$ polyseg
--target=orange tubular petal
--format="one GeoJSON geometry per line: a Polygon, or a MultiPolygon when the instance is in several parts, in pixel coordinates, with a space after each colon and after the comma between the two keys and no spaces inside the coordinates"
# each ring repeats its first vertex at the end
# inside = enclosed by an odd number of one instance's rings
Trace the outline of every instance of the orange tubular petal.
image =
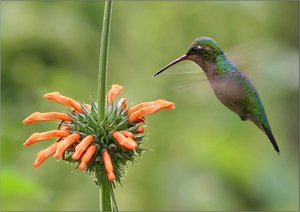
{"type": "Polygon", "coordinates": [[[136,133],[138,133],[139,134],[144,132],[144,127],[140,126],[139,126],[136,131],[136,133]]]}
{"type": "Polygon", "coordinates": [[[103,157],[104,164],[107,174],[108,180],[111,181],[115,180],[116,177],[115,177],[113,164],[110,156],[107,150],[104,150],[102,157],[103,157]]]}
{"type": "Polygon", "coordinates": [[[119,85],[115,84],[113,84],[107,95],[107,100],[109,104],[112,104],[113,100],[120,94],[123,89],[123,87],[119,85]]]}
{"type": "Polygon", "coordinates": [[[162,99],[159,99],[155,101],[156,105],[158,105],[160,109],[175,109],[175,103],[167,101],[162,99]]]}
{"type": "Polygon", "coordinates": [[[78,167],[79,170],[84,171],[86,168],[87,164],[91,159],[97,150],[97,149],[96,145],[93,145],[89,147],[83,155],[80,163],[78,167]]]}
{"type": "Polygon", "coordinates": [[[65,137],[71,134],[68,131],[64,130],[51,130],[46,132],[40,133],[34,133],[25,141],[23,145],[26,146],[28,146],[41,140],[45,140],[60,137],[65,137]]]}
{"type": "Polygon", "coordinates": [[[72,107],[76,111],[81,113],[82,111],[82,109],[81,104],[69,97],[67,97],[62,95],[61,96],[59,92],[51,92],[53,93],[48,93],[43,96],[44,98],[61,104],[72,107]]]}
{"type": "Polygon", "coordinates": [[[131,114],[136,111],[142,108],[155,105],[156,104],[154,100],[153,102],[143,102],[134,106],[130,107],[128,110],[128,114],[131,114]]]}
{"type": "Polygon", "coordinates": [[[159,99],[161,100],[156,100],[154,105],[150,105],[150,106],[143,107],[133,112],[129,117],[128,121],[131,122],[135,121],[137,119],[145,116],[146,115],[153,114],[151,113],[157,112],[163,109],[173,109],[175,108],[175,104],[173,102],[169,102],[165,100],[163,100],[159,99]]]}
{"type": "Polygon", "coordinates": [[[40,151],[37,155],[36,159],[34,163],[34,166],[37,167],[41,165],[47,158],[56,152],[56,148],[58,144],[59,143],[55,143],[53,144],[47,148],[43,150],[40,151]]]}
{"type": "Polygon", "coordinates": [[[122,131],[122,134],[127,137],[130,137],[132,139],[136,138],[135,137],[133,133],[127,130],[123,130],[125,131],[122,131]]]}
{"type": "Polygon", "coordinates": [[[140,117],[138,118],[133,122],[138,123],[145,123],[145,117],[140,117]]]}
{"type": "Polygon", "coordinates": [[[91,135],[89,135],[84,138],[83,138],[81,142],[76,146],[75,151],[72,156],[73,161],[74,160],[78,160],[93,141],[94,137],[91,135]]]}
{"type": "Polygon", "coordinates": [[[137,145],[137,144],[134,140],[129,137],[124,136],[123,134],[117,131],[116,131],[112,133],[113,138],[117,141],[119,145],[125,148],[125,149],[132,150],[136,149],[137,145]]]}
{"type": "Polygon", "coordinates": [[[126,149],[131,150],[135,150],[137,148],[137,144],[132,138],[128,137],[127,140],[127,142],[122,146],[126,149]]]}
{"type": "Polygon", "coordinates": [[[62,156],[66,149],[69,147],[78,140],[80,139],[80,135],[78,133],[74,133],[68,136],[62,141],[57,145],[56,151],[54,155],[54,158],[58,158],[62,156]]]}
{"type": "Polygon", "coordinates": [[[70,127],[68,126],[62,126],[58,129],[63,130],[70,130],[70,127]]]}
{"type": "Polygon", "coordinates": [[[128,122],[132,122],[140,118],[150,114],[156,112],[157,108],[157,106],[155,105],[150,106],[144,107],[134,112],[129,116],[128,121],[128,122]]]}
{"type": "Polygon", "coordinates": [[[35,112],[33,113],[25,119],[23,120],[23,124],[29,124],[40,121],[57,120],[67,121],[71,121],[71,117],[68,114],[56,112],[49,112],[45,113],[35,112]]]}

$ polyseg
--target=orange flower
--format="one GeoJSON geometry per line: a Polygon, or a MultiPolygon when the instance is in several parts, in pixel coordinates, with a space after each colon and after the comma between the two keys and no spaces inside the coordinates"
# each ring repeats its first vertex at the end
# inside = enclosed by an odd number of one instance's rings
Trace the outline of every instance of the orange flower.
{"type": "Polygon", "coordinates": [[[136,133],[138,133],[139,134],[144,132],[144,127],[140,126],[139,126],[136,131],[136,133]]]}
{"type": "Polygon", "coordinates": [[[134,123],[145,123],[145,117],[140,117],[135,120],[134,119],[134,123]]]}
{"type": "Polygon", "coordinates": [[[128,137],[127,137],[121,133],[117,131],[114,131],[112,134],[113,138],[117,141],[119,145],[125,148],[125,149],[132,150],[136,149],[137,145],[137,144],[132,138],[128,137]]]}
{"type": "Polygon", "coordinates": [[[125,130],[121,132],[124,136],[129,137],[132,139],[136,138],[135,137],[133,133],[127,130],[125,130]]]}
{"type": "Polygon", "coordinates": [[[163,109],[173,109],[175,108],[175,104],[172,102],[167,102],[169,101],[159,99],[154,102],[154,105],[153,102],[149,102],[147,107],[147,104],[143,104],[143,107],[137,107],[140,109],[137,109],[133,112],[130,115],[128,119],[129,122],[132,122],[138,119],[139,118],[143,117],[146,115],[153,114],[151,113],[157,112],[163,109]]]}
{"type": "Polygon", "coordinates": [[[107,100],[109,104],[112,104],[113,100],[120,94],[123,89],[123,87],[119,85],[115,84],[113,84],[110,90],[107,95],[107,100]]]}
{"type": "Polygon", "coordinates": [[[36,159],[34,163],[34,166],[37,167],[41,165],[47,158],[56,152],[56,148],[58,144],[59,143],[53,143],[52,145],[47,148],[43,150],[42,150],[37,154],[36,159]]]}
{"type": "Polygon", "coordinates": [[[76,146],[74,154],[72,155],[72,159],[75,160],[81,159],[80,158],[84,152],[89,146],[93,141],[94,137],[91,135],[86,136],[77,146],[76,146]]]}
{"type": "Polygon", "coordinates": [[[71,117],[68,114],[56,112],[49,112],[45,113],[35,112],[33,113],[25,119],[23,120],[23,124],[29,124],[40,121],[57,120],[67,121],[71,121],[71,117]]]}
{"type": "Polygon", "coordinates": [[[97,146],[95,145],[91,145],[86,151],[83,155],[81,159],[81,161],[78,167],[79,170],[84,171],[86,168],[87,164],[91,159],[97,150],[97,146]]]}
{"type": "Polygon", "coordinates": [[[72,107],[74,110],[81,113],[82,111],[82,109],[81,104],[69,97],[67,97],[62,95],[61,96],[59,92],[52,92],[44,95],[44,98],[61,104],[72,107]]]}
{"type": "Polygon", "coordinates": [[[40,133],[34,133],[25,141],[23,145],[26,146],[28,146],[41,140],[45,140],[60,137],[65,137],[69,135],[70,133],[68,131],[64,130],[51,130],[46,132],[40,133]]]}
{"type": "Polygon", "coordinates": [[[122,86],[114,84],[107,95],[107,107],[103,117],[99,121],[97,103],[93,101],[89,104],[82,104],[69,97],[64,96],[57,92],[45,94],[44,98],[70,107],[75,110],[66,113],[52,112],[48,112],[44,113],[38,112],[33,113],[23,120],[24,125],[40,121],[55,120],[61,121],[58,127],[60,129],[39,133],[34,133],[24,142],[24,146],[28,146],[41,140],[56,138],[56,142],[51,145],[48,148],[41,150],[37,155],[33,166],[38,167],[51,155],[55,158],[63,157],[63,159],[70,163],[77,164],[78,170],[86,170],[87,173],[94,173],[100,185],[105,179],[101,176],[107,177],[107,180],[120,182],[124,173],[127,162],[134,161],[136,156],[141,154],[145,149],[139,146],[143,144],[144,136],[138,135],[144,132],[145,116],[163,109],[170,109],[175,107],[174,103],[163,100],[158,100],[150,102],[143,102],[127,109],[127,100],[122,97],[119,101],[114,102],[116,98],[122,90],[122,86]]]}
{"type": "Polygon", "coordinates": [[[116,178],[114,173],[114,169],[111,158],[107,150],[104,150],[103,153],[102,157],[103,157],[104,164],[107,174],[109,182],[110,181],[116,180],[114,179],[116,178]]]}
{"type": "Polygon", "coordinates": [[[128,110],[128,114],[131,114],[136,111],[140,109],[148,106],[155,105],[156,103],[156,101],[151,101],[153,102],[143,102],[134,106],[130,107],[128,110]]]}
{"type": "Polygon", "coordinates": [[[54,155],[54,158],[58,158],[62,156],[66,149],[69,147],[78,140],[80,139],[80,135],[78,133],[74,133],[68,136],[62,141],[57,145],[56,151],[54,155]]]}
{"type": "Polygon", "coordinates": [[[70,130],[70,127],[68,126],[62,126],[58,129],[63,130],[70,130]]]}

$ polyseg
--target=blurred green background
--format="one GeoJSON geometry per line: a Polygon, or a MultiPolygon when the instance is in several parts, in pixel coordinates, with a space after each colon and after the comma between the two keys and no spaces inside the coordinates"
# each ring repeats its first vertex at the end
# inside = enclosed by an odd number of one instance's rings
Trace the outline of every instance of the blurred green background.
{"type": "MultiPolygon", "coordinates": [[[[222,1],[164,1],[115,1],[113,7],[108,84],[117,83],[125,87],[123,94],[130,104],[162,98],[176,102],[176,110],[162,112],[149,117],[147,130],[149,141],[143,146],[156,150],[144,154],[135,165],[129,164],[128,173],[123,182],[123,187],[117,186],[116,194],[120,210],[268,210],[295,211],[299,209],[298,116],[299,59],[298,50],[298,2],[222,1]],[[217,40],[229,57],[250,77],[260,93],[275,136],[281,149],[280,157],[276,154],[266,136],[250,122],[243,122],[217,100],[199,68],[191,62],[183,62],[154,79],[153,74],[160,68],[186,51],[192,40],[200,36],[209,36],[217,40]],[[190,72],[199,74],[183,74],[190,72]]],[[[38,170],[32,166],[37,152],[54,141],[47,141],[25,148],[21,145],[31,133],[45,131],[56,127],[58,123],[42,123],[24,126],[21,120],[34,111],[64,111],[63,106],[43,100],[42,95],[55,90],[82,101],[88,101],[90,96],[96,98],[99,46],[104,2],[100,1],[67,1],[63,2],[15,1],[3,1],[1,5],[1,84],[2,88],[1,123],[1,210],[99,210],[98,191],[92,178],[83,173],[77,173],[65,163],[59,162],[50,157],[38,170]]]]}

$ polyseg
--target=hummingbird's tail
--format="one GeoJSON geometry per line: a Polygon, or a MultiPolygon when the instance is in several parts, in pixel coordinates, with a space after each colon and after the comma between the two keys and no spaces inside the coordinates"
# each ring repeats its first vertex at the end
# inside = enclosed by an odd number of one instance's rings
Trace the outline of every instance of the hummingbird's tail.
{"type": "Polygon", "coordinates": [[[270,128],[269,128],[262,124],[262,126],[265,132],[272,144],[277,153],[279,154],[280,151],[276,141],[270,128]]]}

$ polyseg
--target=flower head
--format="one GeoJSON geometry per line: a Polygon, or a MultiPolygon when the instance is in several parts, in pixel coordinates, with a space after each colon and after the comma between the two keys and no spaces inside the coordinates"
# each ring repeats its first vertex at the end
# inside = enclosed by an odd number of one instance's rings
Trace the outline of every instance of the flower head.
{"type": "Polygon", "coordinates": [[[127,103],[125,98],[121,98],[118,102],[113,103],[124,87],[114,84],[107,95],[107,102],[105,116],[103,120],[98,120],[97,104],[91,100],[91,104],[82,104],[69,97],[64,96],[57,92],[45,94],[44,98],[64,105],[71,108],[67,113],[53,112],[42,113],[38,112],[33,113],[23,120],[23,124],[29,124],[41,121],[56,120],[61,122],[57,130],[51,130],[46,132],[34,133],[24,142],[24,146],[28,146],[43,140],[53,139],[57,139],[57,141],[37,154],[34,166],[38,168],[46,159],[52,155],[56,159],[61,158],[69,163],[76,164],[78,170],[94,174],[100,183],[104,180],[115,181],[119,182],[125,172],[126,163],[129,161],[134,161],[136,156],[141,154],[145,149],[140,146],[143,142],[144,134],[145,116],[154,113],[163,109],[175,109],[175,104],[162,99],[151,102],[144,102],[131,107],[127,107],[127,103]]]}

